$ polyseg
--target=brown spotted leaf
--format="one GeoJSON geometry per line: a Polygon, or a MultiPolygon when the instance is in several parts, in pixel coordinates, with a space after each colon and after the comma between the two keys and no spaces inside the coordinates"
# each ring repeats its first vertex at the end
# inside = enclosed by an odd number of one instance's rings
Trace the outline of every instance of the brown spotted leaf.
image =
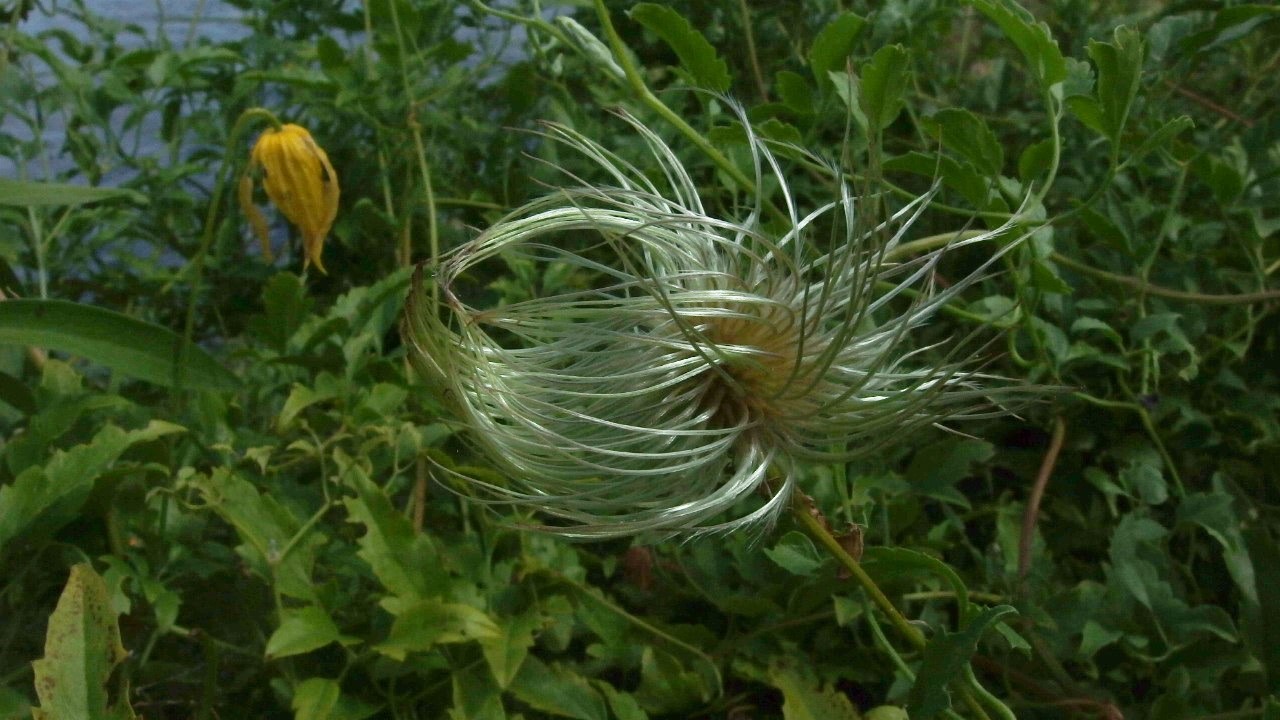
{"type": "Polygon", "coordinates": [[[109,686],[112,670],[129,655],[122,645],[115,614],[110,605],[108,590],[104,580],[86,563],[73,566],[68,582],[49,621],[44,658],[34,661],[35,685],[41,707],[31,709],[35,720],[134,720],[136,717],[126,699],[111,705],[109,686]]]}

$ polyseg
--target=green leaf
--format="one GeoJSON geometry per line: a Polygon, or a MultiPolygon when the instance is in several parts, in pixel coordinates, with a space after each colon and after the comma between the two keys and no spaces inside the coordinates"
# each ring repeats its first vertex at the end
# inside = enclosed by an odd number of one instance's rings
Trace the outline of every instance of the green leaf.
{"type": "Polygon", "coordinates": [[[329,720],[340,695],[340,686],[336,681],[326,678],[308,678],[296,686],[291,704],[295,714],[295,720],[329,720]]]}
{"type": "Polygon", "coordinates": [[[959,574],[946,563],[928,554],[907,548],[874,546],[865,548],[862,563],[865,569],[878,581],[925,572],[935,575],[946,581],[955,595],[963,617],[969,612],[968,589],[959,574]]]}
{"type": "Polygon", "coordinates": [[[649,720],[649,716],[643,709],[633,695],[621,692],[605,682],[595,682],[594,687],[604,695],[611,711],[616,720],[649,720]]]}
{"type": "Polygon", "coordinates": [[[624,83],[626,79],[625,71],[617,62],[608,46],[568,14],[560,14],[555,19],[556,24],[560,26],[583,54],[596,66],[604,70],[616,80],[624,83]]]}
{"type": "Polygon", "coordinates": [[[129,656],[122,644],[115,614],[111,609],[109,592],[103,579],[86,563],[72,566],[69,579],[49,620],[44,657],[32,663],[40,706],[32,709],[33,720],[130,720],[136,717],[126,698],[120,698],[112,705],[109,683],[114,668],[129,656]]]}
{"type": "Polygon", "coordinates": [[[249,318],[249,328],[254,334],[266,341],[270,347],[278,352],[284,352],[289,341],[307,317],[313,303],[307,295],[305,286],[299,277],[289,272],[280,272],[270,278],[263,289],[262,295],[265,314],[249,318]]]}
{"type": "Polygon", "coordinates": [[[1018,613],[1012,606],[1001,605],[984,610],[976,616],[959,631],[954,633],[945,632],[931,639],[925,647],[915,682],[909,692],[906,710],[911,720],[927,720],[950,707],[950,701],[947,690],[948,684],[961,677],[961,673],[977,649],[977,645],[985,631],[1004,616],[1018,613]]]}
{"type": "Polygon", "coordinates": [[[1250,602],[1242,611],[1242,638],[1265,670],[1267,687],[1272,694],[1280,694],[1280,544],[1264,524],[1250,525],[1243,533],[1252,565],[1256,572],[1255,584],[1257,604],[1250,602]]]}
{"type": "Polygon", "coordinates": [[[587,680],[567,669],[559,667],[550,667],[537,658],[531,656],[526,660],[515,682],[511,685],[509,692],[521,701],[540,711],[560,717],[574,718],[578,720],[608,720],[609,716],[605,701],[587,680]]]}
{"type": "Polygon", "coordinates": [[[698,30],[676,11],[667,6],[650,3],[638,3],[628,13],[629,17],[655,33],[675,51],[683,67],[698,86],[718,92],[729,90],[731,79],[726,62],[718,56],[714,48],[698,30]]]}
{"type": "Polygon", "coordinates": [[[306,653],[334,642],[350,642],[355,639],[341,635],[332,618],[320,607],[312,605],[299,609],[282,611],[283,618],[279,627],[273,632],[266,645],[265,657],[270,660],[306,653]]]}
{"type": "Polygon", "coordinates": [[[359,549],[356,554],[367,563],[387,591],[410,602],[440,596],[449,588],[449,579],[430,537],[422,533],[415,533],[409,520],[395,509],[386,495],[354,462],[341,473],[344,483],[358,493],[356,497],[343,500],[350,522],[363,525],[367,531],[357,542],[359,549]]]}
{"type": "Polygon", "coordinates": [[[12,688],[0,687],[0,720],[25,720],[31,717],[31,707],[27,695],[12,688]]]}
{"type": "Polygon", "coordinates": [[[1018,157],[1018,171],[1019,177],[1026,185],[1042,174],[1047,172],[1052,163],[1054,148],[1054,143],[1050,138],[1027,146],[1018,157]]]}
{"type": "Polygon", "coordinates": [[[837,95],[852,118],[855,131],[849,141],[851,152],[864,150],[868,147],[869,141],[868,137],[869,121],[863,110],[859,97],[860,82],[856,75],[846,72],[831,71],[829,76],[837,95]]]}
{"type": "MultiPolygon", "coordinates": [[[[175,363],[181,339],[168,329],[109,310],[88,305],[59,300],[18,299],[0,302],[0,344],[42,347],[82,356],[131,377],[169,387],[175,381],[175,363]]],[[[190,389],[229,390],[239,387],[239,379],[199,347],[189,344],[186,356],[185,387],[190,389]]]]}
{"type": "Polygon", "coordinates": [[[290,429],[298,415],[308,408],[319,403],[327,402],[341,396],[343,389],[342,385],[333,376],[326,373],[320,373],[317,377],[314,388],[300,384],[294,384],[279,413],[276,418],[276,425],[279,430],[286,431],[290,429]]]}
{"type": "Polygon", "coordinates": [[[291,705],[295,720],[362,720],[378,713],[381,708],[361,702],[342,694],[338,681],[329,678],[313,677],[300,682],[295,689],[291,705]]]}
{"type": "Polygon", "coordinates": [[[507,716],[503,707],[502,690],[496,686],[490,674],[476,664],[464,669],[451,671],[451,676],[453,704],[449,716],[449,720],[506,720],[507,716]]]}
{"type": "Polygon", "coordinates": [[[26,181],[0,178],[0,206],[34,207],[39,206],[73,206],[104,201],[121,199],[138,204],[147,204],[148,200],[146,196],[134,190],[124,189],[95,187],[58,183],[26,181]]]}
{"type": "Polygon", "coordinates": [[[945,108],[925,119],[924,128],[948,150],[957,152],[971,163],[980,172],[992,178],[999,176],[1003,166],[1003,150],[997,137],[984,120],[971,112],[960,108],[945,108]]]}
{"type": "Polygon", "coordinates": [[[1095,98],[1084,96],[1071,96],[1066,99],[1066,106],[1082,124],[1102,136],[1108,136],[1107,126],[1101,105],[1095,98]]]}
{"type": "Polygon", "coordinates": [[[645,710],[656,715],[666,715],[687,716],[693,710],[709,701],[715,694],[714,689],[708,682],[707,676],[685,666],[673,655],[653,647],[645,647],[641,657],[641,682],[635,693],[636,699],[645,710]]]}
{"type": "Polygon", "coordinates": [[[909,716],[903,708],[887,705],[881,705],[866,712],[863,716],[863,720],[909,720],[909,716]]]}
{"type": "Polygon", "coordinates": [[[958,160],[948,155],[930,155],[916,151],[912,151],[905,154],[891,157],[884,160],[882,166],[885,170],[909,172],[931,178],[940,177],[945,187],[958,192],[970,203],[979,209],[988,209],[991,204],[991,182],[967,162],[958,160]]]}
{"type": "Polygon", "coordinates": [[[992,20],[1022,53],[1030,69],[1043,89],[1048,91],[1056,84],[1066,79],[1066,62],[1048,26],[1042,22],[1036,22],[1032,14],[1013,0],[967,0],[967,4],[971,5],[992,20]]]}
{"type": "Polygon", "coordinates": [[[0,488],[0,549],[20,535],[39,531],[52,532],[75,519],[94,487],[96,481],[113,466],[122,453],[135,444],[184,431],[180,426],[154,419],[148,426],[140,430],[126,432],[113,425],[108,425],[97,432],[88,443],[55,452],[43,466],[31,466],[18,475],[14,481],[0,488]]]}
{"type": "Polygon", "coordinates": [[[487,662],[499,687],[505,690],[517,675],[533,643],[533,634],[539,623],[539,616],[535,613],[530,612],[507,618],[502,618],[495,622],[499,632],[494,636],[481,639],[480,644],[487,662]]]}
{"type": "Polygon", "coordinates": [[[774,547],[764,549],[764,553],[776,564],[794,575],[810,576],[827,561],[827,556],[819,552],[806,534],[792,530],[783,535],[774,547]]]}
{"type": "Polygon", "coordinates": [[[1181,50],[1185,53],[1198,53],[1238,41],[1252,33],[1269,22],[1280,18],[1280,8],[1271,5],[1255,4],[1247,4],[1222,8],[1216,12],[1212,22],[1208,28],[1193,34],[1183,40],[1181,50]]]}
{"type": "Polygon", "coordinates": [[[776,667],[769,670],[769,682],[783,693],[782,713],[784,720],[859,720],[859,714],[847,695],[831,686],[819,687],[816,682],[810,681],[797,672],[788,668],[776,667]]]}
{"type": "Polygon", "coordinates": [[[1113,33],[1114,43],[1089,42],[1088,53],[1098,67],[1097,95],[1103,132],[1113,143],[1118,144],[1134,98],[1138,90],[1145,48],[1145,44],[1140,34],[1132,28],[1120,26],[1113,33]]]}
{"type": "Polygon", "coordinates": [[[847,12],[838,16],[826,25],[815,38],[808,54],[809,65],[819,87],[825,87],[830,72],[844,74],[847,59],[854,49],[856,38],[866,24],[865,19],[853,13],[847,12]]]}
{"type": "Polygon", "coordinates": [[[774,84],[776,92],[784,105],[790,110],[798,114],[805,115],[812,114],[814,110],[813,90],[804,77],[797,73],[786,70],[777,73],[774,84]]]}
{"type": "Polygon", "coordinates": [[[1124,160],[1126,164],[1136,163],[1148,154],[1169,144],[1178,135],[1194,127],[1194,122],[1189,116],[1183,115],[1165,122],[1162,126],[1152,133],[1134,150],[1128,153],[1124,160]]]}
{"type": "Polygon", "coordinates": [[[907,82],[908,54],[902,45],[887,45],[879,49],[861,71],[860,102],[868,121],[871,132],[876,133],[889,126],[902,110],[907,82]]]}
{"type": "Polygon", "coordinates": [[[953,485],[973,474],[972,465],[990,460],[994,453],[994,448],[990,443],[968,439],[948,439],[925,447],[917,452],[906,472],[906,478],[916,491],[924,495],[965,507],[970,507],[969,500],[953,485]]]}
{"type": "Polygon", "coordinates": [[[301,528],[299,520],[269,494],[260,493],[253,484],[226,468],[216,468],[210,476],[199,476],[192,482],[209,507],[235,529],[243,544],[236,549],[249,567],[267,582],[273,582],[283,594],[310,602],[317,602],[316,591],[311,579],[311,571],[317,546],[326,540],[321,531],[314,527],[308,530],[308,536],[294,543],[293,538],[301,528]],[[280,556],[285,548],[292,548],[287,556],[280,556]]]}
{"type": "Polygon", "coordinates": [[[408,605],[399,611],[386,640],[374,647],[377,651],[397,661],[403,661],[409,653],[429,650],[439,644],[461,643],[476,640],[492,640],[501,635],[501,630],[485,612],[469,605],[427,599],[408,605]]]}

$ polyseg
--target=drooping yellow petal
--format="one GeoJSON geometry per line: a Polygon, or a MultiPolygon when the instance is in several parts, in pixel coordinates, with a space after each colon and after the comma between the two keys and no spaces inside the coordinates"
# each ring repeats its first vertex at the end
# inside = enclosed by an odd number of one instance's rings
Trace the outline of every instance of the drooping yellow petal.
{"type": "Polygon", "coordinates": [[[325,272],[321,259],[324,240],[336,217],[340,192],[337,176],[324,150],[316,143],[307,130],[295,124],[285,124],[278,130],[269,130],[263,133],[252,150],[250,163],[262,169],[264,188],[269,198],[302,233],[305,255],[304,266],[314,263],[321,272],[325,272]]]}
{"type": "Polygon", "coordinates": [[[266,262],[272,262],[273,256],[270,244],[267,219],[253,201],[253,181],[250,169],[246,169],[239,180],[238,195],[239,202],[242,211],[246,216],[254,233],[259,239],[266,262]]]}

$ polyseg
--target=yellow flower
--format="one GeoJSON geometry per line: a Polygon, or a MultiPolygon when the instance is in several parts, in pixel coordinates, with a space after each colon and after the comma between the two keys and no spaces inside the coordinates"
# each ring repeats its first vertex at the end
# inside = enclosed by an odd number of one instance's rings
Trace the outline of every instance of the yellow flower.
{"type": "Polygon", "coordinates": [[[321,272],[325,272],[321,259],[324,240],[336,217],[340,190],[337,176],[325,152],[314,140],[306,129],[296,124],[285,124],[278,129],[269,129],[261,135],[251,151],[250,162],[238,185],[240,203],[262,245],[264,254],[270,261],[271,255],[266,218],[253,202],[253,175],[260,170],[268,199],[302,232],[305,255],[304,266],[314,263],[321,272]]]}

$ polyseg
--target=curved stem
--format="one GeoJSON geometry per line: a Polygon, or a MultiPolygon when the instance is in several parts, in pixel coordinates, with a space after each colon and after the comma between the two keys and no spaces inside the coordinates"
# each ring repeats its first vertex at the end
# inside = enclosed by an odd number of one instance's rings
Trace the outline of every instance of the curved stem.
{"type": "Polygon", "coordinates": [[[1132,288],[1149,295],[1204,304],[1221,305],[1250,304],[1280,300],[1280,290],[1264,290],[1250,293],[1234,294],[1211,294],[1171,289],[1143,282],[1141,279],[1101,270],[1054,252],[1049,256],[1052,260],[1083,274],[1102,280],[1132,288]]]}
{"type": "Polygon", "coordinates": [[[192,340],[196,312],[205,259],[212,245],[215,233],[215,224],[225,188],[229,180],[234,157],[240,137],[252,121],[264,120],[277,130],[282,126],[279,120],[269,109],[254,107],[241,112],[228,136],[220,175],[213,187],[200,242],[196,252],[183,272],[191,276],[190,297],[186,311],[180,346],[176,349],[173,376],[174,398],[184,398],[183,387],[187,354],[192,340]]]}
{"type": "Polygon", "coordinates": [[[791,508],[792,514],[811,536],[827,549],[851,575],[872,601],[889,619],[894,628],[917,649],[922,649],[926,644],[926,638],[893,604],[870,576],[866,572],[858,561],[851,556],[817,517],[816,512],[808,503],[806,497],[798,492],[791,508]]]}
{"type": "Polygon", "coordinates": [[[1024,580],[1029,570],[1034,533],[1038,518],[1040,505],[1046,488],[1065,440],[1066,426],[1061,416],[1055,418],[1050,444],[1043,459],[1028,499],[1022,522],[1018,551],[1018,577],[1024,580]]]}
{"type": "Polygon", "coordinates": [[[672,125],[695,145],[748,194],[753,194],[757,191],[754,181],[748,177],[707,139],[664,103],[649,89],[612,22],[609,12],[602,0],[595,0],[596,10],[609,45],[617,61],[623,70],[629,86],[640,101],[672,125]]]}

